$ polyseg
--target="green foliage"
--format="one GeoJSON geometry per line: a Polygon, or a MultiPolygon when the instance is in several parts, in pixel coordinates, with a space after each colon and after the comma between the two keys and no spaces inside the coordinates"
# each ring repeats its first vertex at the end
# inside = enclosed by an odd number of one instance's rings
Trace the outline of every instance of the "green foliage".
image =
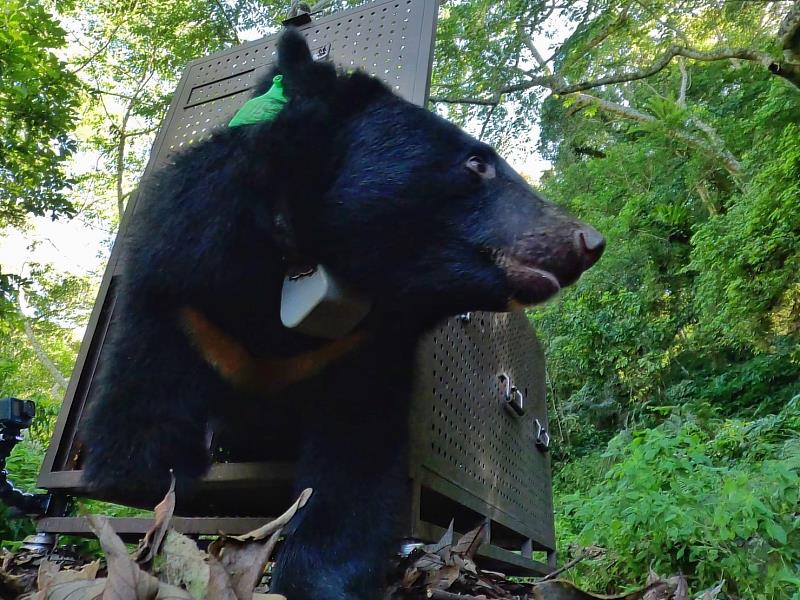
{"type": "MultiPolygon", "coordinates": [[[[530,312],[545,345],[551,394],[559,544],[605,545],[611,552],[600,564],[582,564],[575,572],[581,583],[600,590],[639,584],[650,565],[661,573],[685,572],[698,591],[725,577],[731,597],[766,600],[800,597],[800,535],[796,519],[800,449],[797,443],[800,343],[800,224],[798,220],[800,197],[800,92],[746,65],[729,61],[686,63],[684,75],[675,63],[649,79],[591,91],[599,97],[634,108],[651,120],[631,122],[600,111],[576,110],[574,100],[549,97],[542,105],[540,151],[553,161],[553,169],[541,180],[541,191],[598,227],[609,239],[605,257],[558,301],[530,312]],[[722,159],[721,147],[740,163],[738,175],[722,159]],[[685,132],[705,144],[688,143],[685,132]]],[[[663,41],[678,33],[680,45],[723,37],[729,46],[752,45],[760,36],[766,49],[773,44],[763,31],[746,31],[762,8],[755,3],[739,3],[740,12],[699,1],[688,14],[660,3],[664,38],[648,35],[641,28],[650,22],[643,5],[623,4],[588,19],[556,53],[557,70],[580,80],[599,76],[605,69],[626,70],[633,54],[654,56],[663,41]]]]}
{"type": "MultiPolygon", "coordinates": [[[[35,491],[35,484],[46,448],[49,443],[64,391],[58,384],[33,347],[30,336],[52,362],[52,366],[65,377],[69,375],[73,365],[79,342],[76,332],[81,330],[88,318],[88,310],[94,297],[94,289],[87,277],[56,274],[52,268],[32,265],[26,298],[28,306],[25,315],[18,308],[8,311],[0,323],[0,397],[15,397],[32,400],[36,403],[36,416],[30,429],[25,432],[23,441],[15,447],[7,463],[9,476],[17,487],[25,491],[35,491]]],[[[0,514],[0,540],[19,540],[34,531],[33,523],[27,519],[9,519],[5,508],[0,514]]],[[[15,288],[12,300],[18,300],[19,291],[15,288]]]]}
{"type": "Polygon", "coordinates": [[[69,183],[64,171],[65,162],[75,150],[75,145],[69,134],[74,126],[79,98],[79,81],[53,52],[65,46],[65,33],[39,0],[5,0],[0,7],[0,228],[10,225],[20,225],[28,214],[57,216],[72,214],[75,208],[63,191],[69,183]]]}
{"type": "MultiPolygon", "coordinates": [[[[64,190],[72,183],[65,171],[65,164],[75,150],[75,141],[70,135],[76,121],[80,83],[55,53],[66,44],[65,33],[39,0],[5,0],[0,6],[0,230],[9,226],[21,226],[29,215],[49,215],[54,218],[75,213],[74,205],[64,190]]],[[[9,310],[9,295],[21,278],[5,273],[0,267],[0,317],[9,310]]]]}
{"type": "MultiPolygon", "coordinates": [[[[453,96],[452,90],[458,90],[457,96],[489,98],[497,88],[521,82],[525,79],[519,69],[522,52],[520,40],[515,24],[529,17],[534,18],[545,10],[540,4],[518,0],[509,0],[499,3],[492,0],[474,0],[463,2],[450,0],[443,2],[439,17],[435,55],[435,66],[432,77],[432,95],[444,97],[453,96]]],[[[539,104],[538,96],[529,94],[515,93],[508,96],[514,103],[514,107],[502,106],[494,107],[451,104],[437,105],[437,109],[453,121],[474,130],[475,135],[481,134],[501,150],[509,152],[531,141],[530,125],[539,104]]]]}
{"type": "MultiPolygon", "coordinates": [[[[565,457],[590,452],[627,422],[648,422],[652,415],[645,407],[680,404],[691,400],[708,401],[729,414],[775,411],[798,389],[797,379],[800,296],[796,275],[800,258],[800,224],[796,207],[800,198],[799,134],[800,104],[797,91],[780,82],[756,81],[748,94],[739,93],[714,106],[715,118],[696,108],[717,129],[749,128],[759,133],[742,152],[750,180],[739,186],[707,156],[691,154],[655,133],[622,129],[605,133],[602,157],[576,159],[569,136],[558,144],[554,171],[541,183],[546,194],[594,224],[609,238],[606,256],[573,288],[565,291],[560,300],[531,313],[545,341],[553,393],[565,442],[556,456],[565,457]]],[[[704,97],[706,81],[702,75],[695,76],[693,90],[704,97]]],[[[591,125],[595,118],[583,117],[591,125]]]]}
{"type": "MultiPolygon", "coordinates": [[[[29,290],[25,297],[28,305],[27,315],[18,309],[9,313],[0,322],[0,397],[10,396],[33,400],[37,407],[37,414],[30,431],[33,441],[41,448],[48,443],[64,391],[41,360],[32,344],[31,337],[52,362],[55,369],[65,378],[70,374],[79,345],[79,334],[87,321],[94,296],[94,286],[88,278],[54,273],[52,268],[32,265],[29,290]]],[[[13,298],[18,298],[16,290],[13,298]]]]}
{"type": "Polygon", "coordinates": [[[558,477],[561,535],[585,544],[600,544],[609,550],[603,565],[584,566],[578,573],[579,581],[598,589],[614,589],[622,581],[636,581],[650,567],[661,573],[682,572],[688,576],[693,589],[705,589],[724,577],[728,593],[739,597],[775,600],[787,598],[800,590],[796,569],[800,556],[800,527],[794,514],[800,499],[800,396],[796,397],[775,415],[756,420],[734,419],[700,419],[690,414],[674,415],[658,427],[621,432],[609,443],[600,463],[595,457],[576,462],[558,477]]]}
{"type": "Polygon", "coordinates": [[[768,352],[772,337],[796,334],[800,328],[800,286],[797,275],[800,264],[800,212],[797,208],[800,203],[800,126],[790,123],[773,139],[765,140],[766,149],[757,145],[754,155],[760,159],[768,149],[770,160],[757,172],[745,193],[732,197],[726,211],[698,227],[692,240],[694,247],[689,268],[696,272],[696,301],[699,315],[704,324],[704,334],[734,346],[768,352]]]}

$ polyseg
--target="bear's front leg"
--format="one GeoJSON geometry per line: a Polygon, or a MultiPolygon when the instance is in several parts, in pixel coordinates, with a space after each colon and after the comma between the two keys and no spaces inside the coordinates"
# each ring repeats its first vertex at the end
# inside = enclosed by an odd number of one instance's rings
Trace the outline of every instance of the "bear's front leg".
{"type": "Polygon", "coordinates": [[[201,361],[176,323],[157,314],[147,313],[130,308],[115,319],[106,343],[107,351],[95,382],[94,397],[79,434],[84,450],[83,474],[85,483],[104,495],[150,506],[160,500],[169,486],[171,469],[177,480],[180,498],[208,468],[206,429],[210,397],[220,403],[223,388],[215,373],[201,361]]]}
{"type": "Polygon", "coordinates": [[[358,407],[351,397],[347,399],[351,404],[331,403],[320,410],[310,427],[299,466],[298,489],[310,487],[313,493],[308,503],[294,518],[277,558],[271,591],[282,594],[291,600],[375,600],[382,598],[389,561],[398,548],[402,518],[407,514],[408,504],[407,414],[404,410],[388,408],[383,399],[375,399],[371,404],[358,407]]]}

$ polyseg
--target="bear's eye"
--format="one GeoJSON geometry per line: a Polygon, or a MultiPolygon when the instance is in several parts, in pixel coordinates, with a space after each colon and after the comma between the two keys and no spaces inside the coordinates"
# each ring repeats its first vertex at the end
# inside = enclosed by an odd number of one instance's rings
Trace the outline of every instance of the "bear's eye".
{"type": "Polygon", "coordinates": [[[494,165],[488,163],[482,158],[478,156],[473,156],[468,158],[465,164],[465,167],[477,175],[482,179],[490,179],[495,177],[496,173],[494,165]]]}

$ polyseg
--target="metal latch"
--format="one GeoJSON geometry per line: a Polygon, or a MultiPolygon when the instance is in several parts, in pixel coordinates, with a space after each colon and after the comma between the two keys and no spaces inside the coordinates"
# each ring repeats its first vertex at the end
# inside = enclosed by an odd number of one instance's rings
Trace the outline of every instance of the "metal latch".
{"type": "Polygon", "coordinates": [[[523,416],[525,411],[524,404],[524,396],[520,390],[514,385],[510,377],[505,373],[501,373],[497,376],[502,385],[502,401],[504,406],[510,413],[516,417],[523,416]]]}
{"type": "Polygon", "coordinates": [[[542,424],[539,419],[535,419],[535,424],[537,429],[536,432],[535,445],[540,451],[545,452],[549,450],[550,442],[550,437],[546,429],[542,424]]]}

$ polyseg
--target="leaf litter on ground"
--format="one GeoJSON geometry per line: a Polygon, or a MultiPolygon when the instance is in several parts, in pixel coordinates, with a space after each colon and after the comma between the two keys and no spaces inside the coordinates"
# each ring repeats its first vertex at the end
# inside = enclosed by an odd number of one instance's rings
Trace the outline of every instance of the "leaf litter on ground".
{"type": "MultiPolygon", "coordinates": [[[[0,598],[4,588],[28,592],[8,596],[38,600],[292,600],[277,594],[264,593],[268,588],[268,566],[285,527],[311,497],[312,489],[305,489],[284,514],[249,533],[236,536],[221,535],[202,550],[195,541],[169,527],[175,507],[175,483],[173,478],[168,492],[155,509],[153,524],[135,551],[130,552],[104,516],[88,516],[90,527],[97,537],[105,556],[105,567],[97,560],[51,560],[46,556],[4,551],[0,571],[0,598]]],[[[418,546],[406,557],[399,557],[384,600],[414,600],[426,598],[437,600],[690,600],[686,580],[681,574],[664,579],[651,571],[644,587],[624,594],[600,595],[583,591],[567,580],[555,578],[582,560],[591,560],[603,554],[604,550],[591,546],[554,573],[538,580],[513,578],[499,572],[479,569],[474,559],[481,547],[489,542],[490,528],[487,520],[456,539],[453,521],[437,543],[418,546]]],[[[696,600],[717,600],[724,582],[702,593],[696,600]]]]}
{"type": "Polygon", "coordinates": [[[209,547],[208,552],[203,551],[194,540],[170,528],[175,505],[175,483],[173,478],[166,496],[155,508],[153,524],[135,551],[130,553],[122,540],[116,533],[107,518],[100,516],[87,516],[91,528],[98,540],[105,556],[105,576],[98,577],[101,570],[100,561],[94,561],[75,569],[61,569],[60,564],[44,559],[39,562],[35,588],[23,597],[32,600],[249,600],[287,600],[281,595],[256,592],[283,529],[310,498],[312,491],[307,488],[283,515],[259,528],[241,536],[219,536],[209,547]]]}

